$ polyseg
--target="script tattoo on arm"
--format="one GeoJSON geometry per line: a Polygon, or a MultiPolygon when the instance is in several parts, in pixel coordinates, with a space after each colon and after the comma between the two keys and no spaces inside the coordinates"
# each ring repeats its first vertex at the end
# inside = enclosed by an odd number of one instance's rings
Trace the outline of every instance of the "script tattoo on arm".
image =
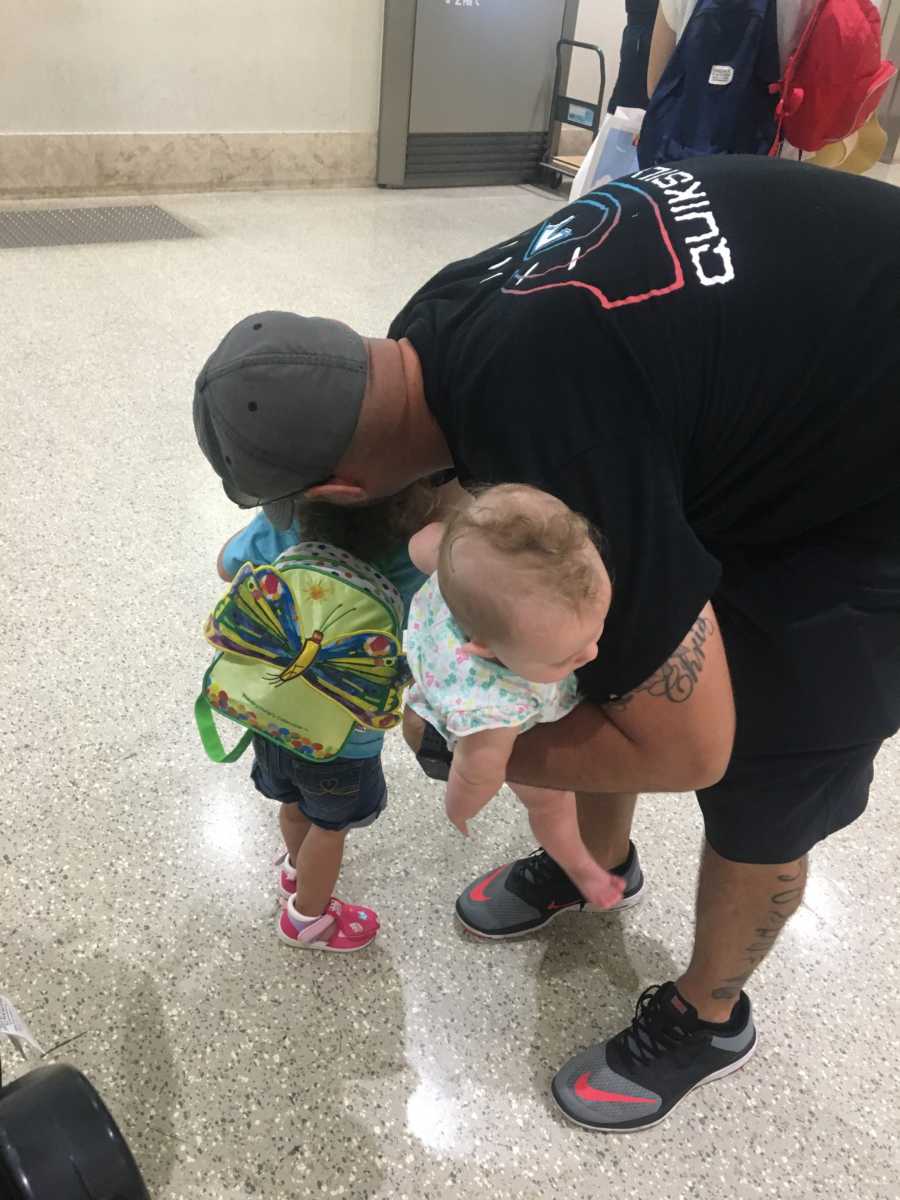
{"type": "Polygon", "coordinates": [[[610,702],[606,706],[618,712],[626,708],[637,695],[643,693],[675,703],[682,703],[690,699],[704,667],[706,658],[705,644],[714,631],[714,623],[709,617],[699,616],[684,641],[664,664],[647,680],[633,691],[610,702]]]}

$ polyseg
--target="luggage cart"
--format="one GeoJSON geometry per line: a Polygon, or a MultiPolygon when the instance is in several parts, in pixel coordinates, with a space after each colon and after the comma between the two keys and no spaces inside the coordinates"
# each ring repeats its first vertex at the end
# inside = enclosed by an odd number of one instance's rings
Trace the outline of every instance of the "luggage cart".
{"type": "Polygon", "coordinates": [[[547,135],[547,148],[540,165],[542,181],[554,189],[559,188],[564,178],[574,178],[583,160],[583,155],[559,156],[559,144],[563,124],[591,131],[591,139],[597,136],[603,115],[603,104],[606,87],[606,71],[604,53],[594,44],[563,38],[558,41],[556,49],[556,63],[550,119],[547,135]],[[578,49],[591,51],[598,56],[600,71],[600,88],[596,103],[567,96],[562,89],[564,64],[568,67],[571,56],[563,52],[578,49]]]}

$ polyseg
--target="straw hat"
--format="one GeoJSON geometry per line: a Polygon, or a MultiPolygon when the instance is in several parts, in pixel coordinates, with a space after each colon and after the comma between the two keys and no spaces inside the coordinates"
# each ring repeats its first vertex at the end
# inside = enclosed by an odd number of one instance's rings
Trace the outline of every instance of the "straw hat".
{"type": "Polygon", "coordinates": [[[877,115],[873,114],[861,129],[844,140],[827,145],[806,161],[821,166],[855,174],[862,174],[879,161],[886,147],[887,136],[878,121],[877,115]]]}

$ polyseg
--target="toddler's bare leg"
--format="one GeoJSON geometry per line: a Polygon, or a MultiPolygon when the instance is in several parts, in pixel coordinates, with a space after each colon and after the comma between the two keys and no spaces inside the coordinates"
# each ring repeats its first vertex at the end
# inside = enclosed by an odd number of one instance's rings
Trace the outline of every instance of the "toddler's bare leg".
{"type": "Polygon", "coordinates": [[[347,830],[334,831],[312,826],[300,847],[296,864],[298,872],[298,885],[294,903],[295,909],[307,917],[314,917],[324,912],[333,894],[340,870],[347,830]]]}
{"type": "Polygon", "coordinates": [[[528,811],[530,824],[536,839],[572,880],[588,901],[601,907],[609,907],[621,898],[625,883],[619,876],[614,876],[599,866],[584,844],[579,830],[575,797],[574,793],[533,787],[516,784],[513,789],[528,811]]]}
{"type": "Polygon", "coordinates": [[[279,825],[287,852],[290,865],[296,867],[299,850],[312,827],[311,823],[303,814],[296,803],[281,803],[279,807],[279,825]]]}
{"type": "Polygon", "coordinates": [[[295,910],[312,918],[324,912],[334,892],[342,861],[346,831],[331,831],[314,826],[300,811],[296,804],[282,804],[280,808],[279,823],[291,864],[298,870],[298,884],[294,902],[295,910]]]}

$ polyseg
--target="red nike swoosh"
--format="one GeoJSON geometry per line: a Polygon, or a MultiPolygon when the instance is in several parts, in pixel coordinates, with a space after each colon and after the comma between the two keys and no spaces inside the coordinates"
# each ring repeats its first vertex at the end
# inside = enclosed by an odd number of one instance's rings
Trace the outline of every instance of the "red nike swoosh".
{"type": "Polygon", "coordinates": [[[487,888],[506,868],[506,864],[488,875],[472,888],[469,894],[470,899],[477,902],[487,902],[490,898],[486,893],[487,888]]]}
{"type": "Polygon", "coordinates": [[[552,902],[547,906],[549,910],[558,910],[570,907],[572,907],[581,903],[580,901],[572,901],[563,903],[552,902]]]}
{"type": "Polygon", "coordinates": [[[584,1073],[577,1079],[574,1089],[576,1094],[581,1100],[592,1103],[609,1102],[655,1104],[654,1100],[642,1097],[637,1097],[595,1089],[589,1085],[589,1073],[584,1073]]]}

